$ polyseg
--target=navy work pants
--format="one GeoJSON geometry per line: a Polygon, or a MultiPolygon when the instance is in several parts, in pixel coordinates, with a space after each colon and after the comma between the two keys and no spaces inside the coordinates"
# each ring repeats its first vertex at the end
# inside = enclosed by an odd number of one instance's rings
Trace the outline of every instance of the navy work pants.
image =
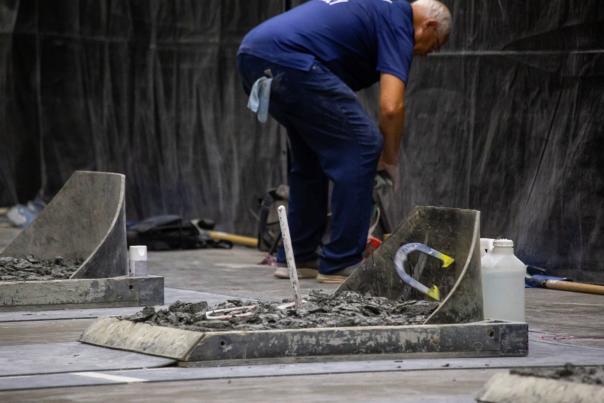
{"type": "MultiPolygon", "coordinates": [[[[372,190],[378,161],[383,145],[382,136],[375,124],[360,105],[354,92],[340,79],[318,62],[308,72],[281,66],[250,55],[239,54],[238,65],[245,91],[249,93],[254,82],[269,70],[273,77],[269,113],[287,129],[290,145],[290,166],[288,177],[290,192],[288,207],[288,218],[296,262],[305,262],[315,260],[327,222],[329,180],[333,183],[331,202],[332,222],[328,241],[322,248],[320,259],[320,272],[328,275],[360,262],[366,244],[372,208],[372,190]]],[[[278,261],[285,262],[283,250],[278,254],[278,261]]]]}

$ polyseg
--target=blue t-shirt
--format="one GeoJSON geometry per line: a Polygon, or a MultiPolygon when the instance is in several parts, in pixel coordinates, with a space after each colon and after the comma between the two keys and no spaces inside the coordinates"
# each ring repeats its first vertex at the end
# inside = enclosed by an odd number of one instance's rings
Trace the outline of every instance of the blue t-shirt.
{"type": "Polygon", "coordinates": [[[355,91],[370,86],[379,80],[380,73],[388,73],[396,76],[406,83],[413,56],[414,36],[412,8],[407,0],[311,0],[287,12],[269,19],[255,28],[246,35],[239,49],[239,53],[250,54],[287,67],[308,71],[316,61],[321,62],[355,91]]]}

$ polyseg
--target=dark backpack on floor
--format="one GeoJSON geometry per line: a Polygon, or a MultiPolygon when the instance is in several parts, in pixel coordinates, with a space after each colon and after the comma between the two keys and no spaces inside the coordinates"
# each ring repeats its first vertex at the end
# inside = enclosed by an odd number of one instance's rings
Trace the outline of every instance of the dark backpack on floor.
{"type": "Polygon", "coordinates": [[[234,245],[228,241],[216,241],[210,238],[206,231],[213,229],[214,225],[214,221],[205,219],[199,220],[183,220],[180,216],[174,215],[160,215],[151,217],[139,222],[129,225],[127,229],[127,239],[128,245],[146,245],[148,249],[153,251],[187,249],[214,248],[218,248],[229,249],[234,245]]]}

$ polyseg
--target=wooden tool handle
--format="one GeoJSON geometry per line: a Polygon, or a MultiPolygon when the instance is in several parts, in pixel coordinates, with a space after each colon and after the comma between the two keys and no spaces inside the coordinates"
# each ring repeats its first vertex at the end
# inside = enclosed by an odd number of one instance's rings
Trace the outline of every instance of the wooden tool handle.
{"type": "Polygon", "coordinates": [[[216,241],[229,241],[235,244],[245,246],[253,247],[257,247],[258,242],[256,238],[244,236],[228,233],[217,231],[207,231],[208,236],[212,239],[216,241]]]}
{"type": "Polygon", "coordinates": [[[587,293],[594,294],[604,295],[604,286],[592,284],[572,282],[567,281],[553,280],[546,280],[544,286],[549,289],[554,289],[567,291],[587,293]]]}

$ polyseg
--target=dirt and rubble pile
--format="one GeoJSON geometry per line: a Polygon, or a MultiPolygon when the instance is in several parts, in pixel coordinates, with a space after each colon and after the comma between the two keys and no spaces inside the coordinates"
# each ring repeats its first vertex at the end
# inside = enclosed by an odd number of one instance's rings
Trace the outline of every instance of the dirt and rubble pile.
{"type": "Polygon", "coordinates": [[[155,311],[154,307],[147,307],[133,316],[124,318],[132,321],[204,332],[236,330],[248,330],[319,328],[361,326],[388,326],[422,324],[425,320],[438,306],[437,302],[412,300],[405,301],[401,300],[395,301],[380,297],[368,296],[353,292],[345,292],[335,295],[320,291],[311,291],[300,310],[296,311],[293,306],[282,307],[288,301],[276,302],[243,301],[236,299],[227,301],[210,308],[206,302],[188,303],[177,302],[165,310],[155,311]],[[235,317],[224,320],[207,319],[206,312],[213,310],[250,306],[257,306],[249,317],[235,317]]]}
{"type": "Polygon", "coordinates": [[[604,386],[604,366],[584,367],[566,363],[563,367],[551,368],[529,368],[515,369],[509,372],[514,375],[539,377],[586,384],[604,386]]]}
{"type": "Polygon", "coordinates": [[[82,262],[82,259],[66,259],[60,256],[52,259],[39,259],[31,256],[25,257],[0,257],[0,281],[31,281],[54,280],[68,279],[78,269],[82,262]]]}

